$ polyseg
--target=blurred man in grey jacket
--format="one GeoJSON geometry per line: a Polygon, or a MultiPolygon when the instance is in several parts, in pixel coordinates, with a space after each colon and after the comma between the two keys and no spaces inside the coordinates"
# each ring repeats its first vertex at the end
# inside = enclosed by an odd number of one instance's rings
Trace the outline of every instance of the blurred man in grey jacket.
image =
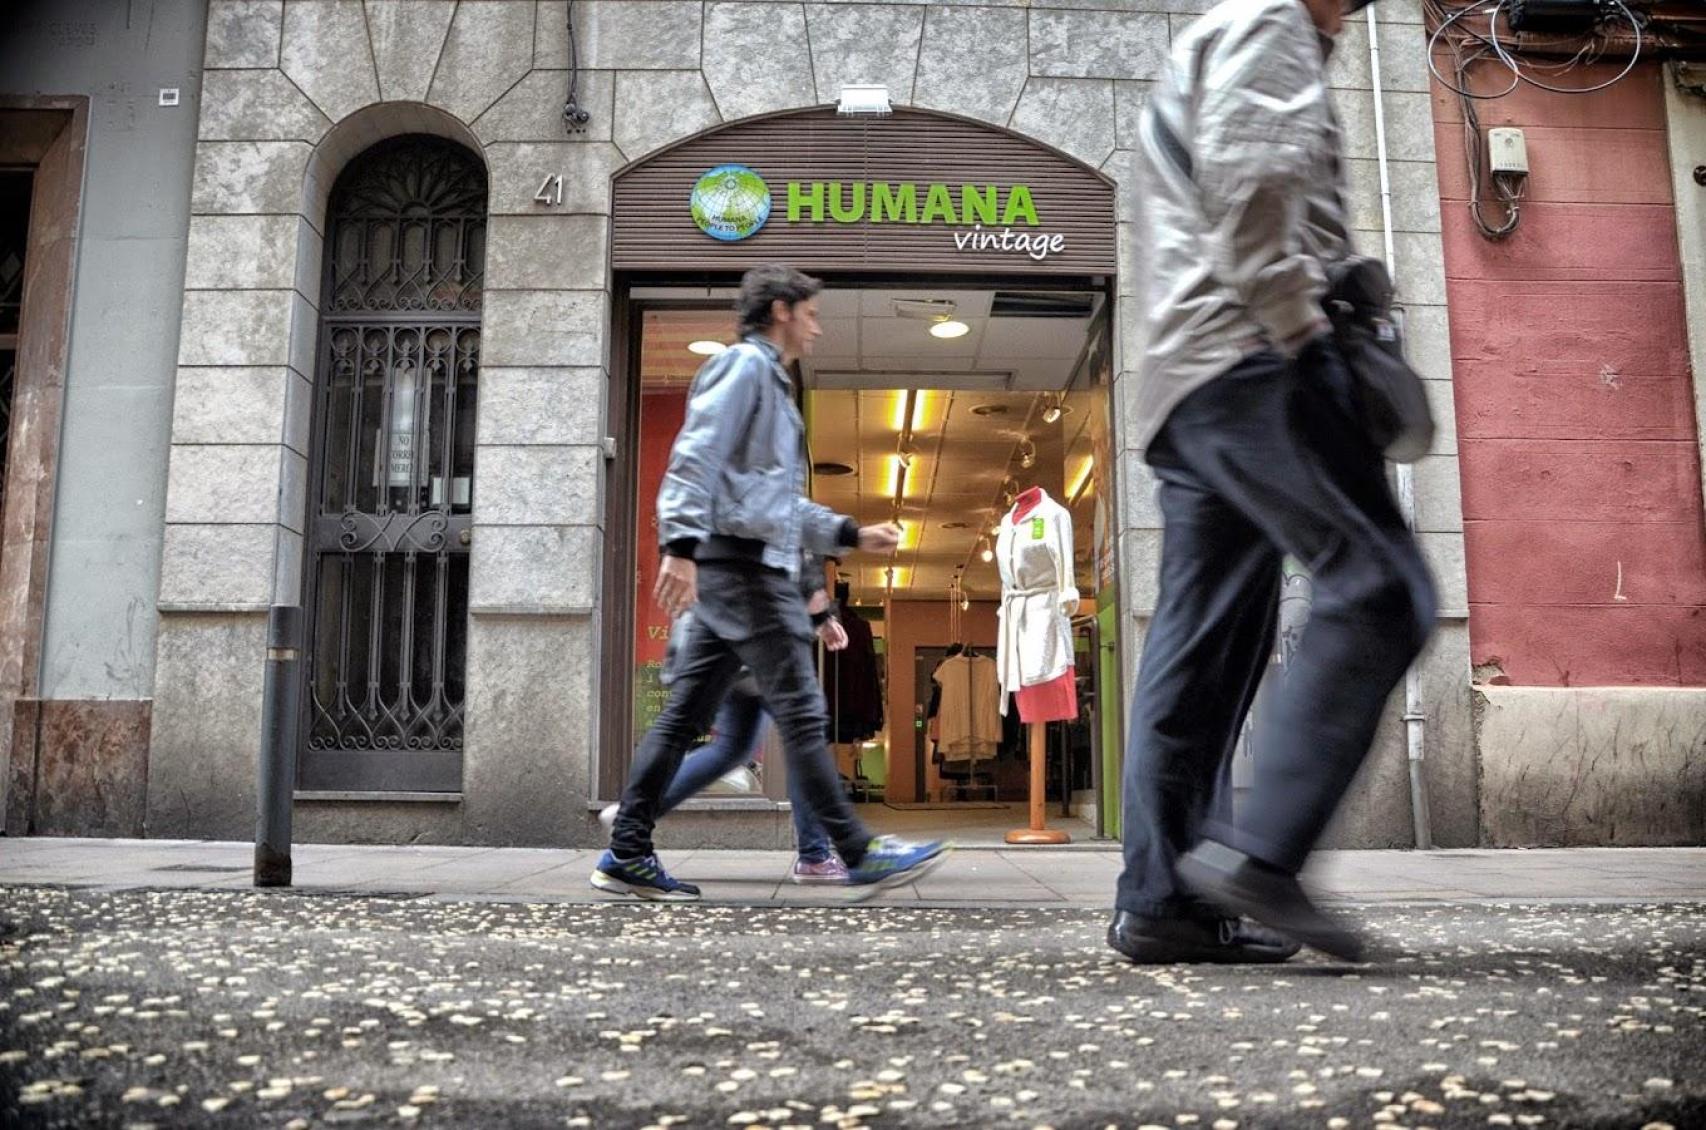
{"type": "Polygon", "coordinates": [[[1295,877],[1365,755],[1387,695],[1427,640],[1436,608],[1429,571],[1387,488],[1381,455],[1357,421],[1354,381],[1335,348],[1324,309],[1330,267],[1348,254],[1340,134],[1327,87],[1326,62],[1345,15],[1369,0],[1224,0],[1174,40],[1169,68],[1153,90],[1140,130],[1145,351],[1139,375],[1136,436],[1157,476],[1164,528],[1156,614],[1148,631],[1134,700],[1123,789],[1125,858],[1107,943],[1134,961],[1284,961],[1304,942],[1347,960],[1361,957],[1360,940],[1311,904],[1295,877]],[[1315,594],[1312,616],[1287,676],[1264,717],[1247,818],[1234,826],[1215,794],[1273,646],[1282,559],[1288,553],[1311,570],[1315,594]]]}

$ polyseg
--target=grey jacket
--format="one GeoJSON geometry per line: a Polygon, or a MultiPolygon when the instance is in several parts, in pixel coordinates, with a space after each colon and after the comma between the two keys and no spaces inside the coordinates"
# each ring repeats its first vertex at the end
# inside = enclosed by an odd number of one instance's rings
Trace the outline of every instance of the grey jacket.
{"type": "Polygon", "coordinates": [[[1138,163],[1144,350],[1137,381],[1136,445],[1146,449],[1174,407],[1190,393],[1258,350],[1293,345],[1322,314],[1326,264],[1348,254],[1339,131],[1324,73],[1330,42],[1318,32],[1300,0],[1224,0],[1183,31],[1141,117],[1138,163]]]}
{"type": "Polygon", "coordinates": [[[745,543],[764,565],[799,577],[803,552],[824,556],[857,545],[857,522],[805,497],[807,483],[803,421],[792,399],[792,382],[773,344],[756,333],[705,362],[690,387],[685,421],[675,441],[659,492],[656,510],[660,544],[666,554],[690,557],[726,555],[730,546],[745,543]]]}

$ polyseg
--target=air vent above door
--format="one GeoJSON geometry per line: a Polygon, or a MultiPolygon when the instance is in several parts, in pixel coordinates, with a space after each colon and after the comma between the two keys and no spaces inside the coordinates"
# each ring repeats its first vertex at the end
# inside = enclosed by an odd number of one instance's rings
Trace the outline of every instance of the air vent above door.
{"type": "Polygon", "coordinates": [[[990,318],[1087,318],[1094,312],[1095,295],[1090,294],[1033,292],[1020,291],[1013,292],[997,291],[993,297],[990,318]]]}

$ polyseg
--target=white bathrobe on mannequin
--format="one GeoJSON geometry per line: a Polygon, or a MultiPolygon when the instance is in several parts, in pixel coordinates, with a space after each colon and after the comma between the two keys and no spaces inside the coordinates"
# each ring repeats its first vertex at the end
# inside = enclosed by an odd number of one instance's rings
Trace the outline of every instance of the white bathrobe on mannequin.
{"type": "Polygon", "coordinates": [[[1051,682],[1076,666],[1070,618],[1081,600],[1074,582],[1073,531],[1070,513],[1045,493],[1023,517],[1015,518],[1016,507],[1001,520],[996,543],[996,559],[1003,589],[997,663],[1002,692],[1002,712],[1007,710],[1009,696],[1022,688],[1051,682]]]}

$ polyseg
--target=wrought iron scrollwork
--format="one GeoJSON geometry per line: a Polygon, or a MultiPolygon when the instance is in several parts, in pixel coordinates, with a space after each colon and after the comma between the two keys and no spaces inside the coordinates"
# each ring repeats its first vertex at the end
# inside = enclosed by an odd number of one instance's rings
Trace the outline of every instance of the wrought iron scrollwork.
{"type": "MultiPolygon", "coordinates": [[[[316,422],[318,459],[311,541],[313,639],[309,662],[307,751],[344,763],[361,753],[454,753],[463,746],[468,565],[467,532],[471,519],[475,390],[478,373],[486,191],[483,168],[475,155],[437,137],[405,137],[377,145],[353,161],[332,193],[316,422]]],[[[304,761],[305,778],[320,761],[304,761]]],[[[400,787],[394,769],[386,787],[400,787]]]]}
{"type": "Polygon", "coordinates": [[[353,163],[334,188],[332,208],[336,229],[328,245],[331,269],[329,307],[330,312],[379,311],[414,312],[479,311],[482,297],[486,202],[485,174],[477,158],[461,147],[433,136],[408,136],[379,144],[353,163]]]}
{"type": "Polygon", "coordinates": [[[347,552],[358,553],[376,549],[385,552],[436,552],[446,547],[450,516],[442,510],[429,510],[417,514],[397,513],[378,515],[348,512],[339,519],[338,544],[347,552]]]}

